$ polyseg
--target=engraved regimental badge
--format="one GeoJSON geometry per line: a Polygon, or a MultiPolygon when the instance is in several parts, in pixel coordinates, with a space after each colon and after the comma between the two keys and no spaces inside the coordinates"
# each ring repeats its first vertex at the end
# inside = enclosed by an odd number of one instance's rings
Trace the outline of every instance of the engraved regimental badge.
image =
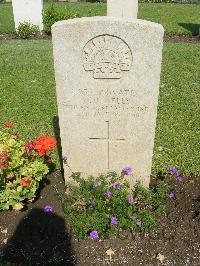
{"type": "Polygon", "coordinates": [[[119,79],[122,77],[123,73],[129,71],[131,67],[132,63],[132,54],[130,49],[128,45],[121,39],[117,37],[109,35],[102,35],[94,38],[87,42],[83,50],[82,58],[83,64],[85,71],[89,71],[93,73],[93,79],[119,79]]]}

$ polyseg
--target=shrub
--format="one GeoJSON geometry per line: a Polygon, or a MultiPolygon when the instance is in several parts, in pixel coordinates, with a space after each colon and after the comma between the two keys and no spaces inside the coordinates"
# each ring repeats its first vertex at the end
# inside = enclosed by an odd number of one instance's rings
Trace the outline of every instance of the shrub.
{"type": "Polygon", "coordinates": [[[55,138],[47,136],[43,136],[39,138],[35,141],[30,141],[25,144],[14,135],[7,133],[0,132],[0,210],[7,210],[10,208],[17,210],[23,209],[24,205],[27,200],[32,200],[36,197],[36,193],[40,183],[43,178],[49,171],[48,166],[50,164],[50,160],[48,155],[51,150],[55,147],[56,143],[55,138]]]}
{"type": "Polygon", "coordinates": [[[40,35],[40,33],[39,26],[34,25],[28,22],[23,22],[25,23],[20,23],[17,29],[17,34],[20,38],[25,39],[31,38],[32,37],[36,37],[40,35]]]}
{"type": "Polygon", "coordinates": [[[165,206],[165,202],[167,198],[167,189],[166,185],[163,181],[159,181],[157,185],[153,189],[144,188],[141,184],[137,183],[134,190],[131,190],[128,181],[122,176],[118,177],[116,173],[109,173],[106,175],[102,175],[95,179],[91,176],[86,180],[80,177],[80,173],[72,174],[73,181],[68,184],[68,192],[66,197],[64,200],[64,209],[67,221],[73,228],[78,238],[84,238],[89,235],[92,238],[106,238],[116,234],[122,229],[128,229],[132,230],[137,229],[142,230],[148,228],[153,228],[156,224],[156,216],[160,214],[163,210],[165,206]]]}
{"type": "Polygon", "coordinates": [[[47,8],[44,14],[44,24],[45,32],[48,34],[52,33],[51,32],[51,26],[56,22],[62,20],[66,20],[71,18],[75,18],[81,16],[77,13],[69,13],[71,12],[64,10],[67,12],[65,13],[59,10],[56,10],[53,4],[47,8]]]}

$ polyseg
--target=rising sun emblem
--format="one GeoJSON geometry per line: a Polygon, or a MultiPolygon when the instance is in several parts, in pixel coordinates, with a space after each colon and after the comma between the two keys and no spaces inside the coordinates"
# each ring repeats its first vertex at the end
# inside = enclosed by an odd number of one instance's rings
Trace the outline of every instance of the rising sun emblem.
{"type": "Polygon", "coordinates": [[[130,49],[128,45],[121,39],[117,37],[109,35],[102,35],[94,38],[87,42],[83,50],[82,58],[83,64],[85,71],[89,71],[93,73],[93,78],[98,79],[121,79],[123,72],[126,72],[130,70],[132,63],[132,54],[130,49]]]}

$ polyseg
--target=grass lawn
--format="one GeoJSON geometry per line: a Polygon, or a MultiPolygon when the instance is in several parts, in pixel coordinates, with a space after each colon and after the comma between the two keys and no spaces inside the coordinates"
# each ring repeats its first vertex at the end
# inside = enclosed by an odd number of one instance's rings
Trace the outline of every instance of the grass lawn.
{"type": "MultiPolygon", "coordinates": [[[[177,165],[188,175],[192,174],[196,175],[199,174],[200,159],[198,147],[198,136],[200,116],[198,107],[199,103],[199,89],[200,79],[198,72],[200,65],[200,44],[176,43],[167,42],[164,46],[164,53],[160,94],[158,115],[155,148],[155,154],[153,162],[153,173],[164,172],[167,164],[177,165]]],[[[14,123],[14,131],[18,132],[27,140],[45,133],[50,134],[54,134],[55,120],[57,113],[54,76],[51,41],[44,40],[28,41],[17,40],[19,41],[0,41],[0,67],[1,71],[0,80],[0,129],[6,121],[14,123]]]]}
{"type": "MultiPolygon", "coordinates": [[[[143,3],[139,5],[139,18],[149,20],[155,22],[161,23],[165,28],[166,34],[171,35],[198,35],[200,24],[200,5],[190,4],[161,4],[143,3]]],[[[79,16],[101,16],[106,15],[106,4],[78,3],[55,3],[56,7],[61,10],[79,16]]],[[[12,9],[11,4],[0,4],[0,33],[14,33],[14,23],[12,13],[12,9]]],[[[51,4],[45,4],[44,9],[45,9],[51,4]]]]}

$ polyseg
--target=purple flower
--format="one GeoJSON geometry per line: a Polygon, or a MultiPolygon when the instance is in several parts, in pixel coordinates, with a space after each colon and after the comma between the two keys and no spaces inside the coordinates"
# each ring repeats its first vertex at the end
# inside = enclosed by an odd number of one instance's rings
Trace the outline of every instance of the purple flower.
{"type": "Polygon", "coordinates": [[[45,213],[51,213],[53,211],[53,207],[49,205],[46,205],[43,209],[45,213]]]}
{"type": "Polygon", "coordinates": [[[179,176],[177,176],[176,179],[177,182],[183,182],[183,177],[179,176]]]}
{"type": "Polygon", "coordinates": [[[123,171],[123,173],[127,175],[132,173],[132,171],[133,171],[131,167],[124,167],[122,171],[123,171]]]}
{"type": "Polygon", "coordinates": [[[176,198],[175,197],[174,191],[173,193],[172,190],[169,194],[169,198],[172,199],[176,198]]]}
{"type": "Polygon", "coordinates": [[[106,198],[108,199],[112,196],[112,192],[108,191],[105,193],[106,198]]]}
{"type": "Polygon", "coordinates": [[[139,226],[141,226],[142,222],[140,221],[136,221],[136,224],[139,226]]]}
{"type": "Polygon", "coordinates": [[[111,217],[111,219],[110,223],[113,225],[117,225],[118,223],[118,221],[116,217],[111,217]]]}
{"type": "Polygon", "coordinates": [[[98,182],[96,181],[97,180],[93,181],[93,188],[96,188],[98,186],[98,182]]]}
{"type": "Polygon", "coordinates": [[[167,168],[171,173],[174,169],[172,166],[168,165],[167,168]]]}
{"type": "Polygon", "coordinates": [[[181,170],[178,169],[174,169],[174,174],[178,176],[179,174],[180,176],[181,170]]]}
{"type": "Polygon", "coordinates": [[[94,206],[94,201],[90,201],[88,205],[89,208],[93,208],[94,206]]]}
{"type": "Polygon", "coordinates": [[[113,186],[114,188],[119,190],[120,188],[120,184],[116,182],[116,184],[115,182],[113,186]]]}
{"type": "Polygon", "coordinates": [[[67,160],[67,156],[62,156],[62,159],[65,163],[67,160]]]}
{"type": "Polygon", "coordinates": [[[131,203],[135,202],[135,199],[132,197],[128,197],[128,199],[127,199],[129,203],[131,203]]]}
{"type": "Polygon", "coordinates": [[[94,230],[90,232],[90,239],[100,238],[99,237],[99,235],[97,231],[94,230]]]}
{"type": "Polygon", "coordinates": [[[177,169],[172,166],[168,166],[167,169],[173,174],[177,175],[178,176],[180,174],[181,170],[177,169]]]}

